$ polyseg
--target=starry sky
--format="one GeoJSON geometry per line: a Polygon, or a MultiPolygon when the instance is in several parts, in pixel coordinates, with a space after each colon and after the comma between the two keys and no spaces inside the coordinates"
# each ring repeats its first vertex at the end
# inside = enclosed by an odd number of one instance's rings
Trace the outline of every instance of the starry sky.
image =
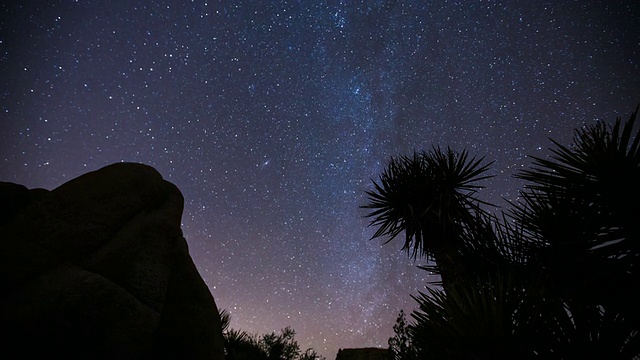
{"type": "Polygon", "coordinates": [[[601,119],[627,118],[640,100],[640,7],[637,1],[337,1],[228,1],[212,0],[108,1],[4,1],[0,7],[0,180],[51,189],[75,177],[114,162],[127,161],[150,164],[184,193],[183,230],[193,258],[219,306],[232,312],[232,327],[261,334],[292,326],[302,348],[312,347],[331,360],[339,348],[374,346],[386,347],[398,310],[415,308],[411,296],[433,279],[400,251],[401,244],[369,239],[373,233],[359,206],[366,202],[364,194],[390,157],[441,144],[495,161],[480,197],[498,205],[517,199],[519,184],[511,175],[529,163],[528,155],[546,156],[550,137],[568,144],[574,129],[601,119]]]}

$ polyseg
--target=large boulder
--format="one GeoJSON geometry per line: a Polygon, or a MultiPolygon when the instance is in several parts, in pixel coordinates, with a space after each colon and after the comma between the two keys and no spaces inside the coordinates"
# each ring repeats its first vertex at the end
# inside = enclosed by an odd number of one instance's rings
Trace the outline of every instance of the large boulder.
{"type": "Polygon", "coordinates": [[[39,189],[29,190],[22,185],[0,182],[0,331],[3,335],[2,358],[132,359],[223,359],[223,341],[219,314],[211,293],[194,266],[180,228],[184,200],[178,188],[163,179],[155,169],[140,164],[118,163],[76,178],[51,191],[39,189]]]}

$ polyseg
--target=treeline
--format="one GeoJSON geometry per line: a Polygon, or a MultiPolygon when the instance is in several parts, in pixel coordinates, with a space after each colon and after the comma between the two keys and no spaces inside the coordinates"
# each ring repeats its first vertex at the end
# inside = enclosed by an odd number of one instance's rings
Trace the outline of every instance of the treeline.
{"type": "Polygon", "coordinates": [[[231,318],[229,312],[221,309],[220,314],[224,339],[225,355],[225,360],[325,360],[323,356],[318,355],[315,350],[310,348],[302,352],[295,338],[295,331],[289,327],[282,329],[278,335],[274,332],[260,336],[243,331],[230,328],[231,318]]]}

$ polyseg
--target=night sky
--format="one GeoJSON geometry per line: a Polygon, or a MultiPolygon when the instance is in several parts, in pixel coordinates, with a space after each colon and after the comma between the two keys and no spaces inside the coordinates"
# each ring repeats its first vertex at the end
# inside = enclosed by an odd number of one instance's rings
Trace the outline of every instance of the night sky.
{"type": "Polygon", "coordinates": [[[386,347],[399,309],[413,310],[411,295],[422,289],[431,278],[401,251],[399,242],[368,241],[373,231],[359,206],[366,202],[364,194],[390,157],[441,144],[495,161],[480,197],[500,205],[517,198],[519,183],[511,176],[530,161],[527,155],[544,156],[552,138],[568,144],[574,129],[603,118],[610,124],[618,115],[626,119],[640,101],[640,8],[637,1],[214,1],[73,1],[11,1],[0,4],[0,180],[52,189],[77,176],[118,161],[148,163],[181,189],[186,200],[182,226],[194,261],[220,307],[231,311],[233,328],[261,334],[292,326],[302,348],[312,347],[332,360],[339,348],[374,346],[386,347]]]}

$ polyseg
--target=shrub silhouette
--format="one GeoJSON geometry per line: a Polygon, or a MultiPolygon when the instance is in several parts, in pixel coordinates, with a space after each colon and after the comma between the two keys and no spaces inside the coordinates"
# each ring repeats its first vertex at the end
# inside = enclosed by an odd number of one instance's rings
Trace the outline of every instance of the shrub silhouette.
{"type": "Polygon", "coordinates": [[[295,332],[291,327],[287,327],[281,330],[280,335],[274,332],[260,336],[250,334],[244,331],[234,329],[230,328],[231,317],[229,312],[223,309],[219,311],[221,320],[225,346],[225,359],[230,360],[325,360],[311,348],[302,353],[295,337],[295,332]]]}

